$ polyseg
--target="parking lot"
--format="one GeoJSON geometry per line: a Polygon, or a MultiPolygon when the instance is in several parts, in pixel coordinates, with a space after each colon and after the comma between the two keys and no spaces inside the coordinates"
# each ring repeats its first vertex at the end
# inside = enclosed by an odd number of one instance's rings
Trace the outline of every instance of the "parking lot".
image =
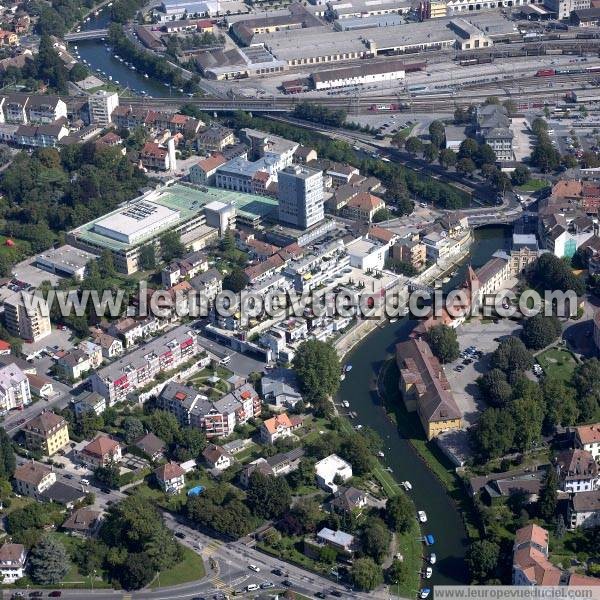
{"type": "Polygon", "coordinates": [[[481,353],[478,357],[464,356],[444,367],[446,375],[457,403],[462,413],[465,427],[472,425],[477,421],[480,413],[485,409],[486,405],[478,394],[477,378],[489,369],[488,360],[488,355],[496,349],[499,339],[516,334],[520,328],[519,324],[509,319],[499,319],[497,324],[491,321],[484,322],[480,319],[474,319],[456,328],[461,352],[471,347],[481,353]]]}

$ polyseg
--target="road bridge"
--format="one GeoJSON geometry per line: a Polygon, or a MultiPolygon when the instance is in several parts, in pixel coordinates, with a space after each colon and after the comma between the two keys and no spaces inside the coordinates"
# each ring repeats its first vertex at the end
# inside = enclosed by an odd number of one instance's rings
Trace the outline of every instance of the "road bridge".
{"type": "Polygon", "coordinates": [[[99,39],[108,36],[108,29],[96,29],[94,30],[89,30],[77,32],[69,33],[64,36],[65,41],[70,42],[84,40],[99,39]]]}

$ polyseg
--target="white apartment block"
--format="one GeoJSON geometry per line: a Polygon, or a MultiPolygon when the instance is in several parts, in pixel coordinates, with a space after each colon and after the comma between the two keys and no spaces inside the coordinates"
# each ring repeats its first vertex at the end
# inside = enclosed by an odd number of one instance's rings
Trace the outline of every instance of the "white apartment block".
{"type": "Polygon", "coordinates": [[[100,90],[89,96],[88,101],[88,108],[90,120],[91,123],[103,126],[108,126],[112,121],[112,113],[119,105],[119,97],[116,92],[112,93],[102,90],[100,90]]]}
{"type": "Polygon", "coordinates": [[[9,364],[0,368],[0,414],[4,414],[13,409],[18,408],[22,408],[31,403],[31,397],[29,381],[25,373],[15,364],[9,364]]]}
{"type": "Polygon", "coordinates": [[[28,311],[24,298],[33,301],[32,295],[25,292],[20,292],[5,300],[4,305],[5,324],[10,333],[29,342],[35,342],[47,336],[51,333],[51,324],[49,316],[49,311],[47,306],[41,297],[38,297],[39,303],[30,304],[31,310],[28,311]]]}

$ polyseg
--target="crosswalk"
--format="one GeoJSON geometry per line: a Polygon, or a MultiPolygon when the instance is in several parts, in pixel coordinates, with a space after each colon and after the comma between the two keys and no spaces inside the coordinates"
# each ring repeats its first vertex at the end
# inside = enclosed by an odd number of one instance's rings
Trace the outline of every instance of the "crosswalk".
{"type": "Polygon", "coordinates": [[[132,600],[132,595],[129,593],[125,593],[127,594],[123,594],[122,599],[123,600],[132,600]]]}
{"type": "Polygon", "coordinates": [[[210,581],[214,588],[219,590],[224,593],[229,594],[233,594],[234,588],[227,584],[217,575],[216,575],[212,577],[211,576],[210,581]]]}
{"type": "Polygon", "coordinates": [[[215,554],[217,551],[223,544],[220,540],[212,540],[203,547],[200,553],[204,558],[208,558],[215,554]]]}

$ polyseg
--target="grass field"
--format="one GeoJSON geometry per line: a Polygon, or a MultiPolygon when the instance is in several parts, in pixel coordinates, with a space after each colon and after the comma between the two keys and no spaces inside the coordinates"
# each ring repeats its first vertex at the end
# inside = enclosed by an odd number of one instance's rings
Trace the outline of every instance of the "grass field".
{"type": "Polygon", "coordinates": [[[206,574],[202,557],[187,547],[183,547],[183,559],[176,565],[170,569],[160,574],[150,586],[154,589],[161,587],[167,587],[201,579],[206,574]]]}
{"type": "Polygon", "coordinates": [[[534,178],[532,178],[523,185],[517,188],[518,191],[529,192],[534,192],[542,189],[549,186],[548,182],[546,180],[534,178]]]}
{"type": "Polygon", "coordinates": [[[538,355],[536,359],[548,377],[555,377],[565,382],[570,380],[577,363],[572,353],[564,349],[552,348],[538,355]]]}

